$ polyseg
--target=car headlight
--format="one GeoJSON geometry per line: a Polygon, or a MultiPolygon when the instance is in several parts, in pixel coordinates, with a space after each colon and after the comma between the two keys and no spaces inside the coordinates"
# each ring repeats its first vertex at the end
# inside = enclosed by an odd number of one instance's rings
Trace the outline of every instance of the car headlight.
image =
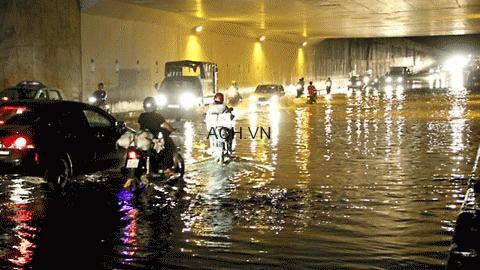
{"type": "Polygon", "coordinates": [[[185,93],[180,96],[180,102],[182,107],[186,109],[190,109],[191,108],[195,105],[196,105],[197,101],[196,97],[191,93],[185,93]]]}
{"type": "Polygon", "coordinates": [[[273,97],[272,95],[271,102],[272,103],[277,103],[279,99],[279,97],[275,95],[273,97]]]}
{"type": "Polygon", "coordinates": [[[255,95],[251,95],[249,98],[250,101],[253,102],[257,102],[258,99],[255,95]]]}
{"type": "Polygon", "coordinates": [[[403,77],[398,77],[397,80],[398,83],[402,83],[403,81],[403,77]]]}
{"type": "Polygon", "coordinates": [[[161,107],[166,105],[168,100],[167,101],[167,97],[163,94],[160,94],[155,97],[156,102],[158,106],[162,106],[161,107]]]}
{"type": "Polygon", "coordinates": [[[97,98],[93,96],[92,96],[88,98],[88,102],[92,104],[97,102],[97,98]]]}
{"type": "Polygon", "coordinates": [[[387,79],[385,80],[387,83],[391,83],[392,81],[392,77],[389,76],[385,78],[387,79]]]}

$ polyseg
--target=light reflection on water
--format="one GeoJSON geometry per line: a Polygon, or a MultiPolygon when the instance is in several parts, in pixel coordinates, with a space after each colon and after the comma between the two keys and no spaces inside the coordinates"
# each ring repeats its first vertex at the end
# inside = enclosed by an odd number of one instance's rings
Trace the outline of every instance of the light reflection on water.
{"type": "MultiPolygon", "coordinates": [[[[106,223],[112,223],[112,234],[101,238],[110,239],[101,250],[114,267],[140,267],[145,264],[169,268],[245,268],[252,265],[261,268],[332,268],[336,266],[351,268],[441,268],[445,262],[457,211],[479,142],[480,126],[474,111],[480,109],[480,96],[462,91],[411,92],[392,89],[389,91],[351,91],[346,95],[332,95],[327,99],[320,97],[317,105],[298,104],[297,108],[260,109],[237,120],[237,127],[243,127],[243,139],[237,138],[236,160],[222,167],[204,157],[205,136],[208,132],[201,121],[184,123],[182,131],[185,135],[183,152],[189,166],[184,188],[165,190],[158,188],[147,191],[140,195],[118,193],[115,181],[95,183],[96,187],[104,184],[116,203],[103,211],[118,213],[118,218],[96,217],[106,223]],[[250,138],[248,128],[254,131],[258,127],[271,128],[271,139],[250,138]]],[[[20,267],[28,265],[36,249],[41,248],[35,240],[42,225],[32,223],[32,216],[42,216],[34,205],[42,205],[45,195],[41,186],[14,182],[1,178],[1,190],[2,230],[4,236],[0,250],[3,262],[20,267]],[[21,236],[19,231],[28,232],[28,237],[21,236]],[[17,247],[26,246],[23,252],[17,247]],[[10,248],[4,243],[13,243],[10,248]]],[[[100,201],[109,196],[95,198],[100,201]]]]}

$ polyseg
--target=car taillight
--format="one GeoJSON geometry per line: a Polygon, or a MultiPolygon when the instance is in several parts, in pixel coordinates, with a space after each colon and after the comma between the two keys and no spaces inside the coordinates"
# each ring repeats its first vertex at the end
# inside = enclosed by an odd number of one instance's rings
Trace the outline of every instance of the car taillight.
{"type": "Polygon", "coordinates": [[[138,159],[138,153],[135,151],[132,150],[128,152],[128,159],[138,159]]]}
{"type": "Polygon", "coordinates": [[[0,145],[2,145],[4,149],[5,148],[22,150],[27,149],[33,149],[35,148],[31,141],[32,140],[28,137],[23,135],[12,135],[14,136],[10,136],[0,139],[0,145]]]}

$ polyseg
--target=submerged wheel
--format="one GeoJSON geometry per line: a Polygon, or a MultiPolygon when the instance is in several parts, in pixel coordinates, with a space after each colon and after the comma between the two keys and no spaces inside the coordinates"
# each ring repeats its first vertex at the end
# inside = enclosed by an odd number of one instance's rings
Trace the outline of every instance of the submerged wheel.
{"type": "Polygon", "coordinates": [[[179,153],[175,153],[174,158],[174,169],[176,173],[180,173],[180,176],[183,177],[185,173],[185,163],[183,158],[179,153]]]}
{"type": "Polygon", "coordinates": [[[62,158],[58,158],[52,161],[48,166],[45,172],[44,179],[49,185],[51,187],[55,189],[60,188],[64,188],[69,182],[72,175],[70,164],[68,157],[64,157],[62,158]]]}

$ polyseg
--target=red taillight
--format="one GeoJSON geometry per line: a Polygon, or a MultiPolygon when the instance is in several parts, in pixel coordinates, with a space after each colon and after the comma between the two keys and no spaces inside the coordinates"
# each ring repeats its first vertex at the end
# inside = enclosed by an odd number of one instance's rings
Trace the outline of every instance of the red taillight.
{"type": "Polygon", "coordinates": [[[21,114],[28,109],[24,106],[2,106],[0,110],[5,111],[16,111],[16,114],[21,114]]]}
{"type": "Polygon", "coordinates": [[[138,159],[138,153],[135,151],[132,150],[128,152],[128,159],[138,159]]]}
{"type": "Polygon", "coordinates": [[[29,149],[33,149],[35,148],[31,141],[29,137],[21,135],[12,135],[14,136],[10,136],[0,139],[0,145],[2,145],[2,148],[16,149],[20,150],[29,149]]]}

